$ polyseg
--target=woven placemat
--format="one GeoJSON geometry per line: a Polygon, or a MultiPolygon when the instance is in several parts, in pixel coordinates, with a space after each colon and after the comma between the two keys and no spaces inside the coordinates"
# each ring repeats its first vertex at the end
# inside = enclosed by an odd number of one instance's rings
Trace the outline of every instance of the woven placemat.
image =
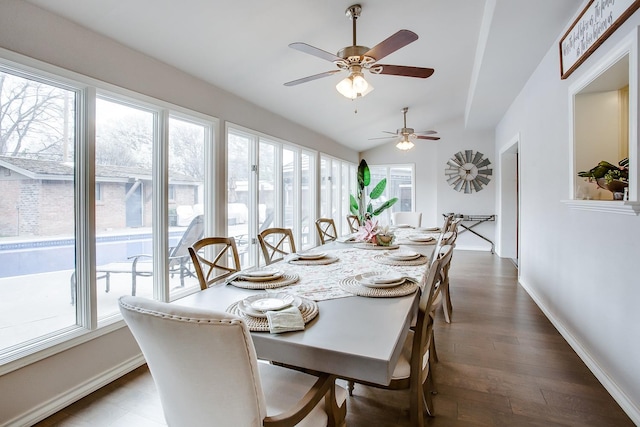
{"type": "Polygon", "coordinates": [[[324,265],[331,264],[338,261],[338,258],[329,256],[325,256],[325,257],[317,259],[294,259],[287,261],[291,264],[296,265],[324,265]]]}
{"type": "Polygon", "coordinates": [[[339,286],[344,290],[355,295],[367,297],[398,297],[408,295],[416,291],[419,287],[413,281],[406,281],[400,285],[388,288],[372,288],[361,285],[355,278],[351,277],[346,279],[342,279],[339,283],[339,286]]]}
{"type": "Polygon", "coordinates": [[[418,258],[410,260],[399,260],[393,259],[383,254],[373,256],[374,261],[384,265],[403,266],[415,266],[422,265],[426,264],[429,260],[428,256],[420,255],[418,258]]]}
{"type": "Polygon", "coordinates": [[[434,245],[436,244],[438,239],[434,237],[434,239],[429,241],[423,242],[408,240],[409,239],[398,241],[399,246],[400,245],[434,245]]]}
{"type": "MultiPolygon", "coordinates": [[[[239,300],[229,306],[226,310],[226,312],[239,316],[245,321],[250,331],[259,332],[269,332],[268,318],[260,318],[251,316],[244,313],[238,308],[239,300]]],[[[305,324],[307,324],[317,316],[319,312],[317,302],[301,297],[297,297],[301,299],[301,305],[298,307],[302,315],[305,324]]]]}
{"type": "Polygon", "coordinates": [[[396,244],[385,246],[378,245],[371,243],[359,243],[353,246],[360,249],[375,250],[390,250],[397,249],[400,247],[396,244]]]}
{"type": "Polygon", "coordinates": [[[263,281],[256,281],[246,280],[239,277],[234,280],[230,284],[240,288],[257,290],[272,289],[281,287],[289,285],[294,283],[300,280],[298,274],[285,274],[279,278],[275,280],[263,281]]]}

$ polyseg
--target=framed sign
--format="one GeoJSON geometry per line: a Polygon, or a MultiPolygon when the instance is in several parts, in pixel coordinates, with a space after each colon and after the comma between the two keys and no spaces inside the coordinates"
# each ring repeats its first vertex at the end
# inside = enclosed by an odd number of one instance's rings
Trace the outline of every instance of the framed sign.
{"type": "Polygon", "coordinates": [[[591,0],[584,9],[562,38],[559,45],[560,53],[560,63],[561,79],[565,79],[601,45],[622,23],[640,7],[640,0],[591,0]]]}

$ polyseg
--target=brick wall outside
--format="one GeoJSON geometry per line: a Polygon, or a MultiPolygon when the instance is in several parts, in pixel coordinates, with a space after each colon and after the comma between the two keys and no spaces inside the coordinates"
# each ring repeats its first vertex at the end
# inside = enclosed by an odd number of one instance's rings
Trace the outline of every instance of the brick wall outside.
{"type": "MultiPolygon", "coordinates": [[[[72,236],[74,232],[74,183],[70,181],[35,180],[26,179],[22,180],[2,180],[0,186],[1,191],[0,204],[0,237],[25,236],[72,236]]],[[[98,234],[105,231],[126,229],[125,183],[101,183],[102,200],[96,202],[96,230],[98,234]]],[[[150,227],[152,223],[152,186],[146,183],[143,187],[143,227],[150,227]]],[[[176,186],[175,191],[176,201],[171,206],[195,204],[194,189],[190,186],[176,186]]]]}

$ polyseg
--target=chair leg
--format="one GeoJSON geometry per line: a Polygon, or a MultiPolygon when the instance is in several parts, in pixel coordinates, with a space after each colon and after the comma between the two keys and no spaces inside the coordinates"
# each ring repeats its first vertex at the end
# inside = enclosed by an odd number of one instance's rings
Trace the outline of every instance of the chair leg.
{"type": "Polygon", "coordinates": [[[352,381],[350,379],[347,383],[348,392],[349,396],[353,396],[354,384],[356,384],[352,381]]]}
{"type": "Polygon", "coordinates": [[[443,312],[446,324],[447,323],[451,323],[452,304],[451,301],[449,289],[448,284],[447,285],[443,291],[443,299],[442,304],[443,312]]]}
{"type": "Polygon", "coordinates": [[[429,347],[429,356],[430,362],[435,362],[435,363],[439,362],[439,358],[437,354],[435,343],[435,339],[434,334],[432,334],[430,340],[429,347]]]}

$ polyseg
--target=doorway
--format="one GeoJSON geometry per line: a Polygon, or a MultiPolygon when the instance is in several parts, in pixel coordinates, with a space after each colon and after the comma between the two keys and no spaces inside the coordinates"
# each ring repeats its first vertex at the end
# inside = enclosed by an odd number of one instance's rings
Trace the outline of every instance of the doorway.
{"type": "Polygon", "coordinates": [[[498,230],[499,238],[499,255],[504,258],[510,258],[518,267],[519,257],[519,149],[519,144],[520,138],[517,134],[504,149],[500,153],[500,177],[499,212],[498,230]]]}

